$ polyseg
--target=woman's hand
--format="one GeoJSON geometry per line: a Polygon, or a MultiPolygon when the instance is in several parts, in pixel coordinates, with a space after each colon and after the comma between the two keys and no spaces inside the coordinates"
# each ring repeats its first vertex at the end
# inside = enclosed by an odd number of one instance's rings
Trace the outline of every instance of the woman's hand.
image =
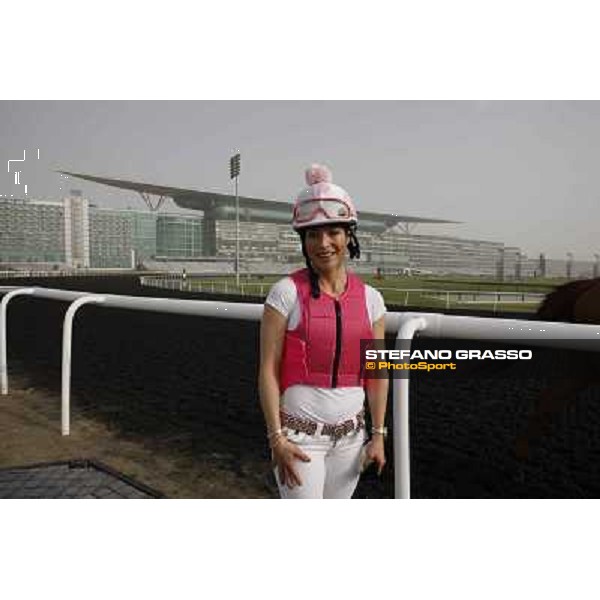
{"type": "Polygon", "coordinates": [[[380,476],[386,462],[384,444],[384,436],[377,434],[375,434],[366,446],[366,457],[368,462],[375,462],[377,466],[377,472],[380,476]]]}
{"type": "Polygon", "coordinates": [[[296,461],[310,462],[310,457],[303,452],[297,445],[287,439],[285,436],[281,435],[275,441],[272,448],[272,453],[273,461],[278,471],[279,478],[281,485],[286,485],[290,488],[297,486],[301,486],[302,482],[294,465],[296,461]]]}

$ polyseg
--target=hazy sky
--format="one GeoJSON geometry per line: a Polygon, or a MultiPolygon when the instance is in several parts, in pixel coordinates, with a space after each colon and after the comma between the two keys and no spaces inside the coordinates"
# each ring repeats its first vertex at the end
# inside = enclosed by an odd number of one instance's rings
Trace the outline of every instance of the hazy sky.
{"type": "MultiPolygon", "coordinates": [[[[65,192],[63,182],[54,168],[173,186],[229,193],[228,159],[234,149],[242,151],[241,195],[289,201],[304,186],[303,168],[312,162],[323,162],[332,169],[334,182],[348,189],[359,209],[456,220],[464,224],[417,227],[416,232],[457,235],[520,246],[531,258],[544,251],[549,257],[562,258],[571,251],[578,260],[590,259],[600,248],[597,229],[600,213],[600,170],[596,164],[600,155],[600,102],[352,101],[311,102],[239,101],[31,102],[1,101],[0,106],[0,144],[4,175],[0,180],[0,194],[22,197],[27,183],[28,197],[58,199],[65,192]],[[22,158],[26,149],[26,162],[6,164],[9,159],[22,158]],[[14,170],[20,170],[20,186],[14,183],[14,170]]],[[[86,197],[100,206],[145,207],[138,195],[70,179],[67,188],[82,189],[86,197]]],[[[169,201],[163,210],[174,209],[169,201]]]]}

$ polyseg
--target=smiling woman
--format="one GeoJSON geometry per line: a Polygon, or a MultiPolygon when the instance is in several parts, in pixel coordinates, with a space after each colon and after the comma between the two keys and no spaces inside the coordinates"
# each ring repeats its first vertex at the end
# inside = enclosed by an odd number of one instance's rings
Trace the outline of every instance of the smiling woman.
{"type": "Polygon", "coordinates": [[[304,236],[304,243],[307,255],[310,262],[317,271],[325,271],[335,269],[340,269],[343,265],[346,248],[349,242],[349,237],[348,230],[343,226],[333,224],[307,229],[304,236]]]}
{"type": "Polygon", "coordinates": [[[347,255],[354,259],[360,257],[360,247],[356,236],[357,216],[352,200],[345,190],[331,182],[331,174],[326,167],[315,165],[306,170],[307,187],[296,198],[293,215],[293,226],[300,236],[307,267],[274,284],[267,298],[261,328],[261,343],[259,389],[278,487],[282,498],[351,498],[365,462],[375,461],[380,473],[385,463],[384,444],[384,423],[388,382],[385,378],[364,380],[360,359],[360,339],[384,338],[384,303],[380,293],[364,283],[346,268],[347,255]],[[371,440],[365,448],[365,422],[364,413],[365,385],[373,425],[371,440]]]}

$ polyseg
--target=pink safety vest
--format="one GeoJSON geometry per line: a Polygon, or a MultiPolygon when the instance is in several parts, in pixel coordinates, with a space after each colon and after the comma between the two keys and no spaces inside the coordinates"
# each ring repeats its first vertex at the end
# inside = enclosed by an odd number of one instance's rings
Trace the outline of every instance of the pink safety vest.
{"type": "Polygon", "coordinates": [[[299,325],[295,329],[286,331],[280,369],[280,389],[282,394],[289,386],[299,384],[329,388],[363,386],[360,351],[360,339],[373,339],[373,332],[367,308],[365,284],[354,274],[348,272],[347,287],[344,293],[336,300],[322,291],[318,299],[312,298],[308,269],[302,269],[290,275],[296,287],[300,309],[299,325]]]}

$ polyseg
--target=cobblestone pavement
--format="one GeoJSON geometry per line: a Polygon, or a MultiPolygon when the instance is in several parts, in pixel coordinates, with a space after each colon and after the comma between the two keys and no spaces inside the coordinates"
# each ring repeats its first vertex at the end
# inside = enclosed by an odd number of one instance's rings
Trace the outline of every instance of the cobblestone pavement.
{"type": "Polygon", "coordinates": [[[0,498],[36,499],[57,499],[61,498],[82,499],[149,499],[163,496],[150,489],[124,477],[103,465],[86,460],[25,466],[24,467],[0,469],[0,498]]]}

